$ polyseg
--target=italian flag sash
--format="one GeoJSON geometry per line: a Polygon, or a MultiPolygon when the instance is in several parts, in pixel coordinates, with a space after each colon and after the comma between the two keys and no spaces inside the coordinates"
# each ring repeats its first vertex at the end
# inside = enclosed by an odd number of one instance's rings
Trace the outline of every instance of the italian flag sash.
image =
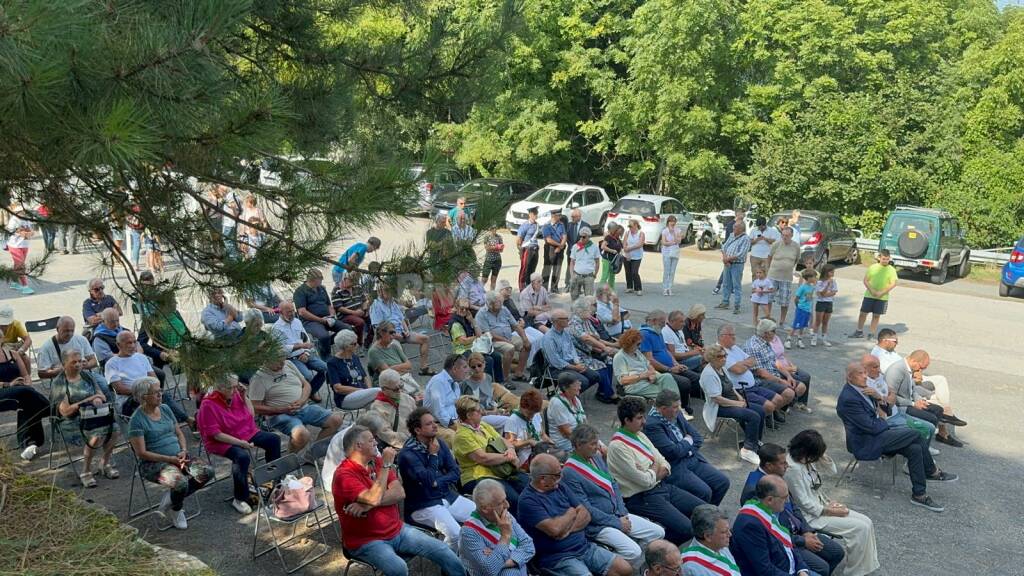
{"type": "Polygon", "coordinates": [[[741,572],[736,564],[724,555],[719,554],[704,546],[697,543],[694,545],[686,548],[681,551],[681,557],[683,565],[689,562],[697,564],[716,574],[724,576],[740,576],[741,572]]]}
{"type": "Polygon", "coordinates": [[[571,468],[606,491],[614,501],[615,497],[614,488],[611,475],[574,453],[569,458],[565,463],[563,467],[571,468]]]}
{"type": "Polygon", "coordinates": [[[782,545],[787,555],[790,565],[790,574],[795,568],[795,562],[793,554],[793,545],[789,531],[779,523],[777,519],[762,503],[755,499],[751,499],[740,509],[739,514],[750,516],[756,518],[772,536],[776,538],[782,545]]]}
{"type": "MultiPolygon", "coordinates": [[[[497,526],[486,521],[480,516],[478,512],[474,511],[469,519],[464,523],[463,528],[469,528],[480,534],[484,539],[492,545],[497,545],[500,540],[500,530],[497,526]]],[[[518,546],[519,540],[513,535],[510,540],[509,548],[514,551],[518,546]]]]}
{"type": "Polygon", "coordinates": [[[653,450],[646,445],[637,435],[623,428],[619,428],[619,430],[615,433],[611,439],[612,442],[618,441],[623,443],[647,458],[653,463],[656,461],[653,450]]]}

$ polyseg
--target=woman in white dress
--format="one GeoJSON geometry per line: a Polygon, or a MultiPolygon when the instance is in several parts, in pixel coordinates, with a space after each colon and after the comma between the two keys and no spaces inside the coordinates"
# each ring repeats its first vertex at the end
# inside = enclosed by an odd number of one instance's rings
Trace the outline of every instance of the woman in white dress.
{"type": "Polygon", "coordinates": [[[677,227],[677,218],[674,216],[669,216],[666,222],[666,226],[661,233],[661,253],[663,261],[663,277],[662,284],[664,296],[672,296],[672,288],[674,281],[676,269],[679,259],[679,253],[681,244],[683,240],[682,233],[677,227]]]}
{"type": "Polygon", "coordinates": [[[846,555],[845,576],[862,576],[872,573],[880,567],[877,555],[876,542],[873,524],[870,518],[830,499],[823,489],[823,484],[816,466],[819,462],[834,469],[836,465],[825,455],[826,445],[820,434],[814,430],[804,430],[792,438],[789,445],[787,458],[789,466],[784,476],[794,503],[798,506],[812,528],[841,536],[846,555]]]}

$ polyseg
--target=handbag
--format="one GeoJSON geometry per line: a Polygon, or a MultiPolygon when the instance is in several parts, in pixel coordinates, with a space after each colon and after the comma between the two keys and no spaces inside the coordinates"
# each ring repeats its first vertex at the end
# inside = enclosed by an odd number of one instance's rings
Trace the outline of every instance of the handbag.
{"type": "Polygon", "coordinates": [[[625,259],[621,251],[615,255],[610,264],[612,273],[617,275],[621,270],[624,264],[625,259]]]}
{"type": "Polygon", "coordinates": [[[493,341],[490,332],[486,332],[475,338],[471,346],[471,351],[475,353],[479,353],[486,356],[493,352],[493,341]]]}
{"type": "MultiPolygon", "coordinates": [[[[513,477],[518,474],[518,469],[516,463],[508,462],[497,465],[493,465],[489,467],[496,474],[498,478],[504,479],[513,477]]],[[[503,438],[497,435],[488,439],[485,452],[490,453],[503,454],[509,449],[503,438]]]]}
{"type": "Polygon", "coordinates": [[[284,521],[307,512],[317,507],[312,478],[306,476],[298,479],[289,474],[273,490],[271,494],[271,505],[273,516],[284,521]]]}

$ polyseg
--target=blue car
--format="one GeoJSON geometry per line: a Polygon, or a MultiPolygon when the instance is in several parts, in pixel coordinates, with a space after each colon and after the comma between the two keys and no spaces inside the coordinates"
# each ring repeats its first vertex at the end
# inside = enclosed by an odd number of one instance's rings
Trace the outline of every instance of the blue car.
{"type": "Polygon", "coordinates": [[[999,294],[1004,297],[1009,296],[1015,287],[1024,289],[1024,236],[1017,243],[1012,252],[1009,260],[1002,269],[1001,280],[999,288],[999,294]]]}

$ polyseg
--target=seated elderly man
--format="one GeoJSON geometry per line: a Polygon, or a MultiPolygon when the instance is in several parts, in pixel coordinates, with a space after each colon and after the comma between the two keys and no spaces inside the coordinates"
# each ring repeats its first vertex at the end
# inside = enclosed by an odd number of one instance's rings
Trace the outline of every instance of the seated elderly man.
{"type": "MultiPolygon", "coordinates": [[[[142,378],[156,376],[150,360],[147,356],[138,351],[137,343],[135,334],[127,330],[123,330],[117,335],[116,344],[118,350],[117,355],[109,358],[104,367],[104,377],[110,387],[116,394],[116,403],[125,416],[131,416],[137,407],[137,403],[131,398],[133,383],[142,378]]],[[[188,416],[178,401],[173,400],[169,392],[163,391],[161,400],[170,408],[178,422],[188,422],[191,428],[195,428],[194,418],[188,416]]]]}
{"type": "Polygon", "coordinates": [[[757,574],[813,576],[800,554],[795,553],[790,532],[780,525],[776,515],[783,511],[790,492],[784,479],[769,474],[756,483],[755,498],[747,502],[739,511],[733,525],[730,549],[742,574],[757,574]]]}
{"type": "Polygon", "coordinates": [[[607,456],[609,469],[620,485],[626,506],[631,513],[648,518],[664,527],[667,540],[681,546],[692,537],[691,524],[687,517],[694,508],[704,502],[673,484],[665,481],[671,473],[671,466],[658,451],[643,431],[646,420],[646,404],[641,398],[627,397],[617,406],[617,415],[622,425],[613,436],[607,448],[607,456]]]}
{"type": "Polygon", "coordinates": [[[682,561],[679,547],[666,540],[656,540],[649,544],[645,551],[643,576],[679,576],[682,572],[682,561]]]}
{"type": "MultiPolygon", "coordinates": [[[[374,301],[370,308],[370,324],[378,328],[383,322],[389,322],[392,327],[390,333],[391,339],[401,344],[407,342],[419,345],[419,351],[420,375],[431,376],[435,373],[430,369],[429,350],[429,336],[412,331],[406,319],[404,309],[392,296],[390,288],[382,282],[378,287],[379,298],[374,301]]],[[[381,335],[378,329],[377,335],[378,339],[381,335]]]]}
{"type": "Polygon", "coordinates": [[[533,540],[509,511],[509,504],[503,487],[499,482],[489,479],[479,481],[471,495],[476,508],[461,532],[460,557],[471,573],[476,576],[529,576],[527,565],[536,553],[533,540]]]}
{"type": "Polygon", "coordinates": [[[730,487],[729,479],[709,462],[700,452],[704,437],[681,414],[680,396],[675,390],[664,390],[656,397],[654,407],[648,415],[644,428],[644,432],[671,467],[672,472],[668,478],[669,482],[710,504],[719,505],[730,487]]]}
{"type": "Polygon", "coordinates": [[[217,339],[233,340],[241,336],[243,329],[239,321],[241,315],[237,309],[226,301],[223,289],[215,288],[208,291],[209,303],[203,310],[201,314],[201,322],[205,329],[217,339]]]}
{"type": "Polygon", "coordinates": [[[628,318],[630,312],[621,308],[618,295],[612,286],[603,283],[596,286],[595,290],[596,308],[595,315],[604,327],[609,336],[617,338],[626,330],[633,326],[628,318]]]}
{"type": "Polygon", "coordinates": [[[332,303],[337,317],[344,323],[350,325],[352,330],[358,337],[359,344],[368,343],[367,337],[371,337],[367,324],[369,319],[369,310],[371,303],[360,283],[360,274],[356,272],[350,272],[342,276],[340,284],[332,291],[332,303]]]}
{"type": "MultiPolygon", "coordinates": [[[[775,337],[776,323],[769,319],[760,319],[754,333],[744,347],[744,352],[754,359],[754,366],[752,370],[758,385],[771,391],[781,396],[786,407],[806,392],[808,386],[780,366],[775,353],[771,346],[771,341],[775,337]]],[[[808,408],[805,402],[797,402],[797,408],[807,413],[808,408]]]]}
{"type": "Polygon", "coordinates": [[[544,334],[549,328],[544,324],[534,325],[527,317],[524,312],[520,310],[517,296],[514,296],[513,288],[507,280],[499,280],[497,284],[498,292],[502,299],[502,304],[512,315],[518,324],[522,327],[530,345],[529,354],[527,360],[527,365],[532,364],[536,351],[540,349],[540,341],[544,334]]]}
{"type": "Polygon", "coordinates": [[[684,364],[678,362],[668,350],[662,331],[666,324],[667,316],[663,311],[655,309],[646,315],[645,322],[640,331],[643,338],[640,345],[640,349],[657,372],[670,374],[674,377],[681,395],[683,408],[689,413],[689,397],[698,397],[702,395],[699,384],[699,375],[684,364]]]}
{"type": "Polygon", "coordinates": [[[586,529],[587,538],[605,546],[624,558],[635,567],[639,567],[643,559],[643,548],[651,541],[665,537],[664,529],[643,517],[631,514],[627,510],[618,484],[611,474],[600,452],[601,446],[596,428],[588,424],[581,424],[571,434],[573,450],[562,469],[562,480],[566,487],[580,499],[590,514],[591,520],[586,529]]]}
{"type": "Polygon", "coordinates": [[[461,384],[468,376],[469,372],[467,358],[457,354],[451,354],[446,358],[443,370],[429,380],[425,390],[423,406],[430,410],[439,423],[439,436],[447,445],[452,446],[459,421],[455,408],[455,403],[461,394],[461,384]]]}
{"type": "Polygon", "coordinates": [[[586,531],[592,520],[591,514],[579,495],[560,481],[562,474],[560,465],[557,459],[547,453],[533,457],[530,468],[530,483],[520,497],[517,516],[528,534],[533,538],[537,553],[537,566],[546,573],[569,576],[589,576],[594,573],[610,576],[632,576],[633,568],[625,559],[587,540],[586,531]]]}
{"type": "Polygon", "coordinates": [[[409,437],[408,430],[402,423],[406,422],[408,417],[417,407],[417,401],[402,389],[401,375],[396,370],[388,369],[381,373],[378,381],[380,390],[373,403],[369,406],[369,411],[379,417],[382,422],[387,426],[386,434],[377,434],[378,439],[383,441],[389,445],[400,448],[409,437]]]}
{"type": "Polygon", "coordinates": [[[406,497],[395,463],[396,451],[388,446],[378,455],[377,441],[367,428],[356,424],[343,437],[343,447],[346,457],[335,470],[332,485],[334,505],[342,528],[342,544],[346,556],[368,563],[385,576],[408,576],[409,568],[403,557],[423,557],[437,565],[445,576],[464,576],[466,572],[455,553],[440,541],[405,524],[402,520],[398,504],[406,497]]]}
{"type": "Polygon", "coordinates": [[[32,348],[32,338],[22,322],[14,318],[14,312],[12,307],[4,304],[0,309],[0,344],[7,350],[18,355],[21,359],[29,373],[31,373],[30,352],[32,348]]]}
{"type": "MultiPolygon", "coordinates": [[[[799,508],[794,505],[792,497],[786,500],[784,509],[776,515],[782,526],[789,531],[795,548],[810,570],[822,576],[830,576],[846,556],[841,545],[827,536],[819,533],[808,524],[799,508]]],[[[783,478],[788,468],[787,452],[784,447],[771,443],[766,443],[758,449],[760,464],[759,468],[749,473],[739,502],[744,503],[755,497],[756,483],[768,474],[783,478]]]]}
{"type": "Polygon", "coordinates": [[[465,298],[469,303],[470,309],[474,314],[486,306],[486,291],[482,283],[472,274],[468,271],[464,270],[457,275],[457,283],[456,298],[465,298]]]}
{"type": "Polygon", "coordinates": [[[281,303],[281,299],[273,288],[270,282],[258,286],[247,292],[243,295],[245,303],[249,308],[258,310],[265,323],[270,324],[275,323],[279,316],[279,307],[281,303]]]}
{"type": "Polygon", "coordinates": [[[485,294],[485,307],[478,310],[475,316],[476,329],[481,333],[490,332],[494,349],[502,354],[502,374],[511,374],[513,380],[526,381],[523,371],[526,365],[531,346],[523,328],[503,305],[501,296],[496,292],[492,291],[485,294]],[[518,363],[514,374],[511,370],[513,356],[518,351],[518,363]]]}
{"type": "Polygon", "coordinates": [[[418,524],[439,531],[444,537],[444,541],[457,552],[460,539],[460,523],[466,522],[475,508],[473,502],[458,493],[458,486],[461,472],[451,451],[445,443],[439,441],[438,435],[439,423],[427,408],[421,407],[413,411],[406,420],[406,426],[410,436],[398,454],[398,466],[402,477],[408,484],[404,506],[404,515],[418,524]]]}
{"type": "Polygon", "coordinates": [[[403,389],[414,396],[422,395],[423,388],[411,374],[412,364],[405,354],[401,344],[395,338],[394,325],[389,321],[383,321],[375,327],[376,337],[367,352],[367,365],[372,375],[381,373],[385,370],[391,369],[399,373],[403,389]]]}
{"type": "Polygon", "coordinates": [[[756,367],[757,363],[756,359],[750,356],[736,344],[736,328],[731,324],[727,323],[718,328],[718,343],[726,353],[724,371],[732,383],[735,389],[739,391],[747,404],[759,406],[763,410],[765,422],[769,422],[768,415],[774,415],[774,425],[780,424],[786,421],[781,409],[785,405],[792,399],[792,394],[788,400],[773,390],[760,385],[751,370],[756,367]]]}
{"type": "MultiPolygon", "coordinates": [[[[740,576],[741,573],[729,548],[731,533],[727,515],[716,506],[705,504],[696,507],[691,515],[691,521],[693,525],[694,539],[690,546],[681,550],[681,572],[683,576],[740,576]]],[[[667,576],[667,572],[653,572],[661,576],[667,576]]]]}
{"type": "Polygon", "coordinates": [[[930,366],[930,356],[925,350],[915,350],[904,359],[892,363],[885,371],[885,378],[890,388],[894,391],[896,404],[906,414],[926,421],[937,428],[936,441],[955,447],[962,447],[963,443],[954,437],[950,432],[951,426],[965,426],[966,422],[955,416],[952,408],[949,404],[948,386],[942,378],[942,389],[945,393],[941,395],[937,392],[940,388],[925,379],[922,372],[930,366]]]}
{"type": "Polygon", "coordinates": [[[63,316],[58,320],[55,336],[44,341],[37,357],[38,376],[42,379],[53,379],[64,372],[62,354],[65,350],[72,349],[79,352],[81,359],[81,370],[90,372],[102,390],[109,386],[98,369],[99,363],[92,347],[85,337],[75,333],[76,324],[73,318],[69,316],[63,316]]]}
{"type": "Polygon", "coordinates": [[[280,316],[272,327],[273,332],[277,335],[291,363],[310,384],[311,388],[311,399],[318,404],[321,400],[318,392],[326,380],[327,372],[327,363],[318,356],[314,340],[305,330],[302,323],[296,316],[295,304],[291,301],[283,301],[280,306],[280,316]]]}
{"type": "Polygon", "coordinates": [[[897,398],[895,390],[889,387],[881,370],[879,359],[869,354],[861,356],[861,363],[865,371],[867,383],[864,393],[874,400],[882,415],[884,412],[886,421],[894,426],[905,425],[917,431],[929,444],[929,452],[934,456],[940,453],[937,449],[931,447],[930,443],[936,432],[936,427],[928,421],[908,415],[896,403],[897,398]]]}
{"type": "Polygon", "coordinates": [[[564,375],[579,382],[581,386],[581,392],[601,382],[601,378],[599,374],[587,366],[579,355],[571,335],[567,329],[569,324],[569,315],[565,310],[557,309],[551,312],[552,328],[544,336],[541,341],[541,346],[548,369],[550,375],[557,380],[560,376],[564,375]]]}
{"type": "Polygon", "coordinates": [[[333,413],[315,404],[308,404],[311,391],[309,382],[304,379],[297,369],[282,356],[269,360],[250,380],[248,395],[257,415],[265,416],[268,426],[288,436],[290,440],[290,452],[299,452],[310,442],[310,434],[306,426],[313,426],[321,428],[317,440],[332,436],[340,426],[342,421],[340,413],[333,413]]]}
{"type": "Polygon", "coordinates": [[[302,322],[305,330],[316,341],[321,358],[329,357],[334,335],[341,330],[352,328],[347,324],[338,320],[330,297],[323,285],[323,273],[317,269],[310,269],[306,275],[306,281],[295,289],[293,296],[293,301],[296,308],[296,314],[302,322]]]}
{"type": "Polygon", "coordinates": [[[96,328],[102,321],[100,313],[109,308],[114,308],[120,317],[123,313],[117,301],[110,295],[105,293],[104,281],[99,278],[93,278],[88,285],[88,290],[89,296],[83,301],[82,310],[83,320],[87,329],[96,328]]]}
{"type": "Polygon", "coordinates": [[[846,371],[846,383],[840,394],[836,410],[844,424],[848,448],[857,460],[876,460],[885,455],[901,454],[906,458],[913,489],[911,503],[936,512],[941,512],[945,509],[926,493],[927,481],[953,482],[957,479],[956,475],[943,472],[937,468],[927,448],[927,442],[916,432],[906,427],[893,427],[882,418],[873,400],[863,392],[867,387],[864,369],[858,361],[848,364],[846,371]]]}
{"type": "Polygon", "coordinates": [[[530,283],[522,289],[519,295],[519,309],[524,313],[526,324],[538,327],[545,325],[551,320],[549,314],[552,309],[549,299],[549,294],[543,283],[543,274],[536,272],[530,275],[530,283]]]}
{"type": "Polygon", "coordinates": [[[699,372],[703,366],[702,351],[700,347],[691,348],[687,346],[685,334],[683,330],[686,320],[686,314],[680,310],[674,310],[668,313],[666,324],[661,331],[667,350],[677,362],[682,364],[692,371],[699,372]]]}

